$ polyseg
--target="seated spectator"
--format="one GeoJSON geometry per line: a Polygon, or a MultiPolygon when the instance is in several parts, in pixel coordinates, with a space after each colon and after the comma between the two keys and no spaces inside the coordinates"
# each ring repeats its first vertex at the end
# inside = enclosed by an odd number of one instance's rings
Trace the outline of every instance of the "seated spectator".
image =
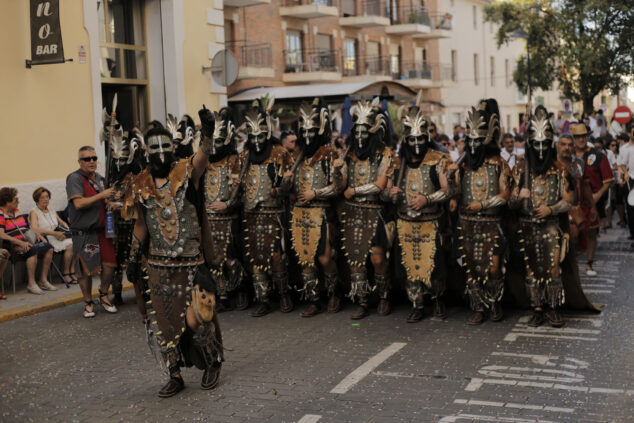
{"type": "MultiPolygon", "coordinates": [[[[0,249],[0,278],[2,278],[6,269],[7,264],[9,259],[9,252],[5,249],[0,249]]],[[[0,293],[0,299],[7,299],[7,296],[2,293],[0,293]]]]}
{"type": "Polygon", "coordinates": [[[69,283],[79,283],[72,271],[73,252],[72,241],[68,224],[61,219],[56,212],[48,210],[51,196],[50,191],[44,187],[40,187],[35,190],[33,194],[33,199],[37,205],[30,211],[29,218],[30,225],[32,229],[46,236],[47,240],[53,247],[55,253],[64,252],[64,279],[69,283]],[[55,229],[64,229],[64,233],[55,229]]]}
{"type": "Polygon", "coordinates": [[[47,279],[48,272],[53,256],[53,248],[39,232],[32,230],[34,238],[33,243],[26,239],[29,229],[26,219],[22,216],[15,216],[18,212],[18,192],[15,188],[5,187],[0,190],[0,237],[4,242],[5,245],[11,245],[13,254],[21,255],[26,259],[26,263],[28,278],[28,283],[27,288],[28,292],[35,294],[44,294],[43,290],[58,290],[47,279]],[[37,265],[37,257],[42,252],[43,257],[39,284],[35,282],[35,273],[37,265]]]}

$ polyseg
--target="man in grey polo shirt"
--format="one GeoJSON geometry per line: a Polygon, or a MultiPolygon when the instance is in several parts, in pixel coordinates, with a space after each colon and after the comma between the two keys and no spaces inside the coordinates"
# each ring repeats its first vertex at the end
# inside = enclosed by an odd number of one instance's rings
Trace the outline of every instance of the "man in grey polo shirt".
{"type": "Polygon", "coordinates": [[[114,247],[111,239],[106,238],[104,233],[106,202],[114,196],[115,191],[111,188],[105,188],[104,178],[96,172],[97,164],[97,157],[94,148],[89,146],[79,148],[78,161],[80,168],[68,176],[66,182],[67,197],[69,202],[69,222],[72,234],[75,269],[86,305],[82,315],[87,318],[94,317],[95,313],[92,297],[92,276],[101,274],[100,302],[106,311],[113,313],[117,312],[116,308],[110,301],[108,297],[108,291],[113,279],[116,262],[114,247]]]}

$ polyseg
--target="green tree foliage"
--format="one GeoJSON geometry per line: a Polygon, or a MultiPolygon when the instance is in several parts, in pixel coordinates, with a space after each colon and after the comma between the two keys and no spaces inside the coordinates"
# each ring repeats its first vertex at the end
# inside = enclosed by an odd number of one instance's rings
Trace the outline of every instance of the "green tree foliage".
{"type": "MultiPolygon", "coordinates": [[[[530,56],[531,87],[550,89],[555,81],[559,81],[559,87],[565,96],[574,100],[582,100],[586,111],[592,109],[592,99],[604,89],[608,89],[615,93],[623,86],[624,80],[634,73],[633,51],[634,47],[634,0],[611,1],[607,0],[511,0],[495,2],[485,7],[485,20],[500,25],[497,34],[498,46],[512,41],[512,34],[519,28],[528,34],[528,49],[530,56]]],[[[525,94],[528,90],[528,72],[527,59],[524,55],[518,62],[513,78],[519,89],[525,94]]]]}

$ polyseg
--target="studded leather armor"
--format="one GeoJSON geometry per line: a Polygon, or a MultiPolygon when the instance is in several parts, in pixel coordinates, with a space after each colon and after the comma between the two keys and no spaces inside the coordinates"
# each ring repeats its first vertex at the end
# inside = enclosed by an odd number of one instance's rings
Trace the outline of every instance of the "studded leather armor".
{"type": "Polygon", "coordinates": [[[492,157],[485,160],[483,164],[475,171],[466,168],[461,179],[461,200],[460,213],[465,215],[494,216],[499,216],[503,205],[507,202],[500,197],[510,188],[510,171],[505,161],[499,157],[492,157]],[[467,205],[474,201],[483,203],[482,211],[474,212],[466,210],[467,205]],[[500,184],[500,176],[503,175],[503,184],[500,184]],[[491,207],[486,207],[488,203],[491,207]]]}

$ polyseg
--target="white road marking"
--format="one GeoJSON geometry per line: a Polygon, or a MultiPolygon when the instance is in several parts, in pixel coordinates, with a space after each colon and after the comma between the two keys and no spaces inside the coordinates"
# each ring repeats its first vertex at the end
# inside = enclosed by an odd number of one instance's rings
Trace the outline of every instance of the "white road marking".
{"type": "Polygon", "coordinates": [[[476,391],[481,388],[484,384],[532,387],[554,389],[559,390],[576,391],[586,393],[622,394],[633,396],[634,394],[634,390],[618,389],[605,388],[581,386],[569,385],[553,383],[539,383],[535,382],[501,379],[492,379],[472,378],[470,382],[465,389],[465,391],[476,391]]]}
{"type": "Polygon", "coordinates": [[[403,378],[413,378],[415,375],[411,373],[389,372],[383,371],[375,371],[371,373],[378,376],[398,377],[403,378]]]}
{"type": "Polygon", "coordinates": [[[522,380],[549,381],[553,382],[568,383],[582,382],[585,376],[572,372],[563,370],[536,368],[490,365],[485,366],[478,370],[480,374],[491,377],[498,377],[522,380]]]}
{"type": "Polygon", "coordinates": [[[321,415],[317,415],[307,414],[308,415],[304,415],[301,419],[296,422],[299,423],[314,423],[318,422],[321,418],[322,417],[321,415]]]}
{"type": "Polygon", "coordinates": [[[596,282],[601,281],[606,284],[615,285],[616,285],[615,279],[599,277],[593,277],[591,278],[581,278],[582,283],[583,282],[596,282]]]}
{"type": "Polygon", "coordinates": [[[591,294],[610,294],[614,291],[611,290],[607,290],[591,289],[583,289],[584,293],[591,294]]]}
{"type": "Polygon", "coordinates": [[[556,360],[560,357],[556,356],[539,355],[529,354],[510,353],[504,352],[492,352],[491,355],[498,356],[502,356],[522,358],[528,358],[532,360],[536,364],[551,366],[555,366],[555,363],[552,363],[551,360],[556,360]]]}
{"type": "Polygon", "coordinates": [[[589,289],[596,288],[605,288],[614,289],[615,287],[615,286],[603,284],[581,284],[581,285],[584,290],[584,292],[586,292],[586,288],[591,288],[589,289]]]}
{"type": "Polygon", "coordinates": [[[343,394],[364,378],[386,360],[404,347],[407,343],[396,342],[398,343],[393,343],[361,365],[347,376],[336,386],[329,392],[336,394],[343,394]]]}
{"type": "Polygon", "coordinates": [[[504,340],[508,342],[514,342],[520,337],[547,338],[566,340],[574,340],[593,341],[598,341],[598,338],[590,337],[574,336],[558,335],[544,334],[532,333],[512,332],[505,336],[504,340]]]}
{"type": "Polygon", "coordinates": [[[546,326],[535,327],[531,327],[527,325],[517,324],[511,329],[514,331],[526,331],[534,333],[541,332],[545,333],[562,334],[600,334],[600,330],[592,329],[587,329],[569,328],[565,327],[561,328],[554,328],[546,326]]]}
{"type": "Polygon", "coordinates": [[[456,399],[453,403],[459,404],[470,405],[483,406],[500,407],[518,409],[536,410],[545,411],[559,412],[566,413],[573,413],[575,409],[571,408],[559,407],[555,407],[540,405],[498,402],[472,400],[460,399],[456,399]]]}
{"type": "Polygon", "coordinates": [[[555,421],[539,419],[531,419],[519,418],[496,416],[479,415],[467,414],[460,413],[455,415],[443,417],[443,418],[439,420],[439,423],[455,423],[461,421],[465,421],[472,422],[477,421],[488,422],[511,423],[556,423],[555,421]]]}

